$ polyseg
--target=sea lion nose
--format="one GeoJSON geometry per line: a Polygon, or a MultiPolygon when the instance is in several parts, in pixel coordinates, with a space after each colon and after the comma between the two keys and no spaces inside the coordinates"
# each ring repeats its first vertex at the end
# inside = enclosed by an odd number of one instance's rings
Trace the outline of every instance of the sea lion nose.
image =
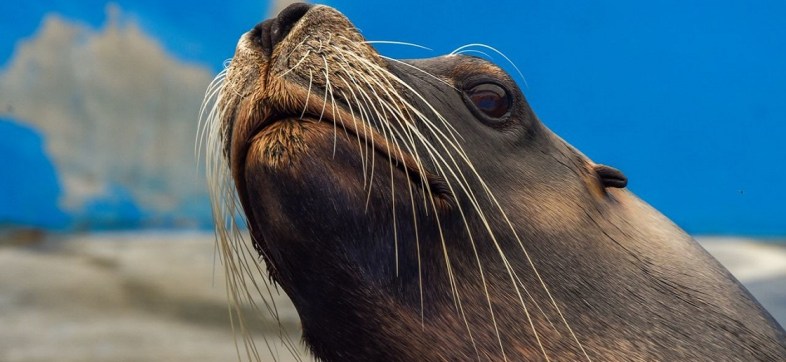
{"type": "Polygon", "coordinates": [[[284,39],[293,27],[313,6],[305,3],[295,3],[288,6],[279,13],[277,17],[263,21],[254,28],[251,33],[252,40],[260,44],[263,50],[267,55],[271,54],[273,49],[280,41],[284,39]]]}
{"type": "Polygon", "coordinates": [[[274,46],[284,38],[290,31],[295,24],[308,12],[312,5],[304,3],[295,3],[288,6],[283,10],[279,14],[274,20],[271,31],[271,38],[273,46],[274,46]]]}

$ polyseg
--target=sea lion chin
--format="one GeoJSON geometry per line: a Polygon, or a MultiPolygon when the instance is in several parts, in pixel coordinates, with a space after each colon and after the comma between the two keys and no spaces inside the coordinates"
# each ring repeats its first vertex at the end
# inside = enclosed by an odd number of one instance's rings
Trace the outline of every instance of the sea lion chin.
{"type": "MultiPolygon", "coordinates": [[[[304,340],[317,358],[328,361],[417,360],[786,360],[786,337],[782,328],[720,264],[677,226],[626,190],[627,178],[613,167],[596,164],[550,131],[539,121],[512,77],[487,60],[456,54],[421,60],[394,60],[378,54],[343,15],[330,7],[295,4],[241,36],[232,62],[208,91],[208,103],[215,102],[207,122],[208,168],[218,224],[219,246],[228,261],[242,249],[232,225],[236,197],[256,248],[272,278],[291,298],[301,319],[304,340]]],[[[236,278],[250,267],[228,263],[226,270],[236,278]]]]}

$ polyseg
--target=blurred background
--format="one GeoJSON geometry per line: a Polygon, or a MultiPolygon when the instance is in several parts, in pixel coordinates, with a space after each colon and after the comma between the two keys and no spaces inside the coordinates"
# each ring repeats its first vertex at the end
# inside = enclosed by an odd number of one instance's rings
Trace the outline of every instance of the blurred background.
{"type": "MultiPolygon", "coordinates": [[[[210,361],[236,358],[227,312],[222,275],[212,244],[210,207],[203,172],[194,154],[199,107],[208,84],[231,56],[239,36],[292,1],[166,2],[146,0],[0,2],[0,216],[0,361],[169,360],[210,361]]],[[[321,2],[342,10],[369,39],[416,43],[433,50],[386,44],[376,45],[383,54],[400,58],[435,57],[467,44],[483,43],[501,51],[520,69],[525,79],[517,78],[533,108],[546,125],[597,162],[618,167],[629,177],[629,188],[695,236],[742,280],[783,325],[786,320],[786,31],[786,2],[668,1],[648,3],[621,1],[411,1],[363,2],[336,0],[321,2]]],[[[281,295],[284,325],[297,330],[297,317],[281,295]]],[[[517,73],[505,58],[475,46],[512,73],[517,73]]],[[[278,332],[272,321],[253,332],[262,336],[278,332]]]]}

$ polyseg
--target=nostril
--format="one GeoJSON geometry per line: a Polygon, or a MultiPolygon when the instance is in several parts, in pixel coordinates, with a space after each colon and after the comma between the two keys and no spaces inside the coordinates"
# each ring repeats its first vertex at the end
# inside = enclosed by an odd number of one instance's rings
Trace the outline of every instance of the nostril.
{"type": "Polygon", "coordinates": [[[260,23],[254,27],[250,34],[250,38],[261,47],[263,51],[267,54],[271,54],[273,45],[270,34],[271,34],[271,29],[274,19],[269,19],[260,23]]]}
{"type": "Polygon", "coordinates": [[[270,56],[275,46],[284,39],[293,27],[313,6],[305,3],[295,3],[282,10],[276,18],[265,20],[254,27],[249,34],[251,40],[260,46],[264,53],[270,56]]]}
{"type": "Polygon", "coordinates": [[[295,24],[308,12],[312,5],[304,3],[296,3],[291,5],[290,5],[280,12],[278,16],[273,21],[270,31],[270,37],[271,45],[274,46],[287,36],[287,35],[295,24]]]}

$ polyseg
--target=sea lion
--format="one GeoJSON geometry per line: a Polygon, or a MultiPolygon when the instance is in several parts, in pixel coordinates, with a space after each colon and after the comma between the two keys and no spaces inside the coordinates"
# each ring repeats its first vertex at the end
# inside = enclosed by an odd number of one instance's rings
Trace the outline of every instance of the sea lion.
{"type": "Polygon", "coordinates": [[[344,15],[329,7],[295,4],[244,34],[228,67],[209,90],[207,104],[213,104],[206,125],[209,177],[214,196],[220,246],[225,253],[234,293],[240,293],[237,275],[255,267],[233,262],[232,255],[244,249],[235,236],[234,210],[245,215],[255,249],[263,258],[271,277],[291,298],[302,321],[303,338],[316,357],[324,361],[595,360],[762,360],[786,360],[786,334],[736,279],[675,224],[623,188],[627,181],[620,171],[594,163],[541,124],[511,76],[487,60],[455,53],[431,59],[398,61],[379,55],[344,15]]]}

